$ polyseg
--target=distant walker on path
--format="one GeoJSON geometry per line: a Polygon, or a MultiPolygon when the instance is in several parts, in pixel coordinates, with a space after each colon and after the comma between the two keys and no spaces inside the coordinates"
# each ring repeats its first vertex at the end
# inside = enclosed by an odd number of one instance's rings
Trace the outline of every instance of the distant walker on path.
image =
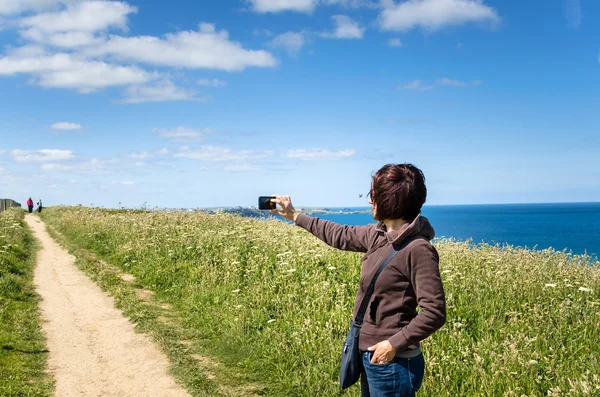
{"type": "Polygon", "coordinates": [[[41,213],[42,211],[42,200],[40,199],[37,204],[38,206],[38,212],[41,213]]]}
{"type": "Polygon", "coordinates": [[[32,200],[30,196],[26,203],[28,207],[29,213],[32,213],[33,211],[34,205],[32,200]]]}

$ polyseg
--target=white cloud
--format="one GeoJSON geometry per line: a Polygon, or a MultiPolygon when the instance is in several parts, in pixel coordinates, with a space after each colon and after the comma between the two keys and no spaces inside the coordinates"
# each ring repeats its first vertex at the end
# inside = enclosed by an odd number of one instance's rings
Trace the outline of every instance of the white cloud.
{"type": "Polygon", "coordinates": [[[150,154],[147,152],[135,152],[131,154],[130,157],[136,159],[145,159],[150,157],[150,154]]]}
{"type": "Polygon", "coordinates": [[[573,28],[577,28],[581,25],[582,17],[581,5],[579,0],[565,0],[565,16],[567,19],[569,26],[573,28]]]}
{"type": "Polygon", "coordinates": [[[131,181],[124,181],[120,182],[116,182],[119,184],[127,186],[130,186],[135,184],[135,182],[131,181]]]}
{"type": "Polygon", "coordinates": [[[444,86],[461,87],[478,86],[484,83],[480,80],[467,81],[463,81],[444,77],[435,81],[435,82],[430,84],[426,84],[421,80],[415,80],[406,84],[398,86],[398,89],[403,90],[428,91],[438,86],[444,86]]]}
{"type": "Polygon", "coordinates": [[[113,28],[127,29],[127,18],[129,14],[137,12],[137,8],[123,2],[94,0],[82,2],[67,6],[64,10],[49,12],[23,18],[16,23],[23,29],[19,32],[23,38],[36,42],[62,48],[74,48],[101,44],[105,39],[103,34],[99,36],[95,34],[113,28]]]}
{"type": "Polygon", "coordinates": [[[31,74],[35,77],[34,82],[44,87],[63,88],[72,88],[84,93],[88,93],[104,87],[125,85],[141,83],[154,79],[156,75],[147,72],[135,66],[120,66],[98,61],[89,61],[80,59],[70,54],[64,53],[49,55],[29,56],[18,53],[0,59],[0,75],[13,75],[21,73],[31,74]]]}
{"type": "Polygon", "coordinates": [[[24,163],[33,162],[56,162],[68,160],[73,159],[75,156],[72,151],[68,150],[45,149],[39,150],[22,150],[16,149],[11,151],[11,155],[15,161],[24,163]]]}
{"type": "MultiPolygon", "coordinates": [[[[26,74],[31,76],[30,83],[46,87],[75,89],[81,93],[88,93],[110,86],[129,86],[120,103],[133,103],[178,100],[207,100],[207,98],[198,98],[193,90],[180,87],[165,79],[163,74],[144,70],[142,64],[181,68],[207,68],[231,71],[238,71],[250,67],[274,67],[278,62],[269,51],[245,49],[240,43],[230,40],[226,30],[217,31],[213,24],[201,23],[197,31],[185,31],[168,34],[162,37],[108,35],[109,30],[120,29],[126,30],[129,16],[138,9],[122,1],[91,0],[85,1],[74,0],[54,1],[32,0],[0,0],[0,13],[27,13],[24,17],[18,17],[11,22],[10,28],[20,29],[21,38],[30,43],[16,48],[8,48],[4,56],[0,55],[0,77],[26,74]],[[29,11],[48,11],[27,16],[29,11]]],[[[197,84],[217,87],[226,85],[224,81],[216,79],[201,79],[197,84]]]]}
{"type": "Polygon", "coordinates": [[[247,0],[247,2],[251,4],[253,10],[260,13],[275,13],[287,11],[292,11],[310,13],[319,5],[326,5],[330,6],[334,5],[346,8],[379,8],[380,6],[379,0],[247,0]]]}
{"type": "Polygon", "coordinates": [[[254,11],[262,13],[270,12],[275,13],[285,11],[312,12],[316,6],[319,0],[249,0],[254,11]]]}
{"type": "Polygon", "coordinates": [[[71,165],[60,164],[54,163],[47,163],[49,164],[44,164],[40,167],[44,170],[48,170],[52,171],[56,170],[61,171],[72,170],[74,167],[71,165]]]}
{"type": "Polygon", "coordinates": [[[388,40],[388,45],[391,47],[399,47],[403,46],[401,39],[397,38],[393,38],[388,40]]]}
{"type": "MultiPolygon", "coordinates": [[[[92,160],[78,164],[73,168],[78,172],[85,174],[89,174],[104,175],[110,174],[109,166],[119,165],[119,162],[117,159],[109,159],[105,160],[94,158],[92,160]]],[[[123,167],[119,166],[119,171],[122,172],[122,168],[123,167]]]]}
{"type": "Polygon", "coordinates": [[[375,0],[322,0],[322,3],[326,5],[338,5],[347,8],[380,8],[380,2],[375,0]]]}
{"type": "Polygon", "coordinates": [[[273,47],[285,49],[289,54],[293,56],[297,55],[303,46],[305,42],[304,36],[300,33],[292,32],[291,31],[276,36],[270,43],[273,47]]]}
{"type": "Polygon", "coordinates": [[[336,25],[335,31],[328,33],[323,33],[322,36],[324,37],[342,39],[353,39],[362,38],[364,34],[365,28],[360,27],[358,23],[349,17],[344,15],[335,15],[331,17],[336,25]]]}
{"type": "Polygon", "coordinates": [[[482,0],[409,0],[397,4],[393,1],[388,2],[385,9],[381,13],[379,17],[379,21],[382,28],[386,30],[402,31],[406,31],[416,27],[420,27],[426,30],[433,31],[449,26],[461,25],[470,22],[487,22],[492,24],[496,24],[501,20],[494,9],[484,4],[482,0]]]}
{"type": "Polygon", "coordinates": [[[93,92],[99,89],[111,86],[120,86],[129,84],[146,82],[154,78],[153,75],[135,66],[121,66],[113,65],[102,62],[81,62],[71,69],[49,71],[39,75],[38,84],[45,87],[64,88],[69,88],[76,89],[82,93],[88,93],[93,92]]]}
{"type": "Polygon", "coordinates": [[[94,32],[101,31],[111,28],[127,29],[127,15],[137,12],[137,8],[123,2],[115,1],[87,1],[72,5],[61,11],[43,13],[20,19],[18,23],[22,28],[33,29],[46,33],[79,31],[80,32],[94,32]]]}
{"type": "Polygon", "coordinates": [[[51,55],[42,45],[36,44],[29,44],[19,47],[7,47],[6,54],[10,56],[11,59],[18,59],[38,57],[48,56],[51,55]]]}
{"type": "Polygon", "coordinates": [[[339,160],[351,157],[355,155],[356,151],[351,149],[347,149],[338,151],[331,151],[327,149],[297,149],[293,150],[289,150],[285,153],[284,157],[303,160],[339,160]]]}
{"type": "Polygon", "coordinates": [[[41,166],[42,169],[48,171],[71,171],[82,174],[103,175],[112,174],[108,167],[119,165],[119,170],[122,171],[123,165],[116,159],[102,160],[95,158],[88,161],[67,164],[51,163],[46,163],[41,166]]]}
{"type": "Polygon", "coordinates": [[[71,122],[60,122],[52,124],[51,128],[54,130],[79,130],[83,128],[80,124],[71,122]]]}
{"type": "Polygon", "coordinates": [[[79,64],[71,69],[57,70],[45,72],[39,75],[38,84],[45,87],[62,88],[70,88],[78,90],[81,93],[89,93],[110,86],[120,86],[135,83],[141,83],[153,79],[153,76],[145,71],[136,67],[118,66],[109,64],[102,62],[84,62],[79,64]]]}
{"type": "Polygon", "coordinates": [[[63,32],[48,34],[37,29],[29,29],[20,33],[22,37],[35,42],[62,48],[71,49],[103,43],[104,38],[96,36],[94,33],[88,32],[70,31],[72,32],[63,32]]]}
{"type": "Polygon", "coordinates": [[[197,84],[202,86],[221,87],[228,85],[225,81],[216,79],[201,79],[197,81],[197,84]]]}
{"type": "Polygon", "coordinates": [[[198,101],[207,101],[207,98],[200,98],[196,97],[196,92],[193,90],[183,88],[176,85],[172,82],[168,80],[162,80],[149,85],[135,85],[128,87],[125,91],[123,99],[119,100],[118,103],[127,104],[135,104],[147,102],[181,101],[195,100],[198,101]]]}
{"type": "Polygon", "coordinates": [[[269,158],[273,156],[273,151],[253,151],[249,150],[233,151],[227,148],[210,146],[204,146],[194,149],[187,147],[180,148],[179,152],[175,154],[175,157],[180,157],[205,161],[219,162],[222,161],[245,161],[249,160],[269,158]]]}
{"type": "Polygon", "coordinates": [[[424,85],[422,80],[415,80],[411,82],[410,82],[398,87],[398,89],[407,90],[415,90],[424,91],[433,89],[436,86],[432,85],[424,85]]]}
{"type": "MultiPolygon", "coordinates": [[[[165,74],[145,70],[143,64],[189,69],[204,68],[237,71],[250,67],[274,67],[278,61],[269,51],[245,49],[242,44],[231,40],[226,30],[216,30],[213,24],[201,23],[197,31],[185,31],[167,34],[161,37],[108,35],[110,30],[118,29],[127,30],[128,16],[137,12],[137,8],[123,1],[91,0],[0,0],[0,14],[13,14],[17,15],[11,22],[10,28],[18,29],[22,39],[27,41],[24,46],[13,48],[9,47],[4,55],[0,55],[0,76],[30,75],[29,83],[45,87],[74,89],[81,93],[90,93],[106,87],[127,86],[120,103],[132,103],[186,100],[205,101],[209,99],[198,97],[193,89],[181,87],[168,80],[165,74]]],[[[216,79],[199,79],[198,85],[217,87],[226,86],[225,81],[216,79]]]]}
{"type": "Polygon", "coordinates": [[[218,69],[229,71],[239,71],[249,67],[274,67],[278,62],[269,52],[262,50],[248,50],[243,48],[241,44],[229,40],[228,32],[224,30],[216,31],[213,24],[201,23],[198,31],[186,31],[166,34],[164,39],[152,36],[137,36],[133,37],[111,36],[104,44],[84,50],[85,54],[92,56],[98,56],[111,55],[119,60],[140,62],[160,66],[182,67],[191,69],[202,68],[218,69]]]}
{"type": "Polygon", "coordinates": [[[225,172],[226,171],[235,172],[245,172],[260,171],[264,169],[264,167],[263,166],[253,165],[243,164],[245,165],[232,165],[224,167],[225,172]]]}
{"type": "MultiPolygon", "coordinates": [[[[188,142],[202,140],[205,135],[215,132],[209,128],[199,129],[195,129],[182,127],[178,127],[173,129],[154,129],[153,132],[157,133],[159,138],[165,139],[176,142],[188,142]]],[[[162,149],[160,154],[168,154],[168,149],[162,149]]]]}
{"type": "Polygon", "coordinates": [[[437,80],[437,84],[440,85],[459,87],[476,86],[480,85],[483,83],[481,80],[467,81],[462,81],[453,79],[445,78],[444,76],[444,78],[437,80]]]}
{"type": "Polygon", "coordinates": [[[79,2],[80,0],[0,0],[0,15],[4,15],[19,14],[26,11],[41,11],[51,9],[55,9],[64,4],[65,5],[79,2]]]}

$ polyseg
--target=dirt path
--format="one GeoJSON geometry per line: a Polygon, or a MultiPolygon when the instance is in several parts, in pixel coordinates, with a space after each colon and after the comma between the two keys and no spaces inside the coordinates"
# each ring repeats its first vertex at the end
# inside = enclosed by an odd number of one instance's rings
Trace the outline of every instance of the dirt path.
{"type": "Polygon", "coordinates": [[[94,397],[98,396],[117,397],[125,396],[190,397],[167,372],[169,364],[165,355],[157,349],[145,335],[135,333],[133,325],[114,307],[113,302],[100,288],[75,267],[73,258],[50,237],[40,219],[34,215],[27,215],[26,221],[41,242],[41,249],[38,255],[35,276],[37,291],[42,297],[41,308],[50,352],[49,368],[56,380],[56,396],[62,397],[79,396],[94,397]]]}

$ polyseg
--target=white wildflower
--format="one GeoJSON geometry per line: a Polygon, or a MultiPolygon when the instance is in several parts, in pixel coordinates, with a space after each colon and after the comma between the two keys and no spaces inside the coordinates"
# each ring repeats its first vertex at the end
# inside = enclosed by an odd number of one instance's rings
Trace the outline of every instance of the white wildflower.
{"type": "Polygon", "coordinates": [[[287,252],[280,253],[275,256],[280,257],[290,254],[290,251],[285,251],[287,252]]]}
{"type": "Polygon", "coordinates": [[[269,324],[275,322],[275,319],[271,319],[266,322],[269,324]]]}
{"type": "Polygon", "coordinates": [[[334,270],[337,268],[333,266],[329,266],[328,269],[330,270],[334,270]]]}
{"type": "Polygon", "coordinates": [[[440,273],[445,274],[453,272],[450,270],[444,270],[440,273]]]}
{"type": "Polygon", "coordinates": [[[544,287],[548,287],[555,288],[556,286],[556,284],[549,283],[544,285],[546,286],[544,287]]]}
{"type": "Polygon", "coordinates": [[[459,322],[456,322],[452,325],[454,325],[454,328],[460,328],[464,327],[464,324],[463,324],[459,322]]]}
{"type": "Polygon", "coordinates": [[[235,309],[239,309],[238,310],[243,307],[241,306],[243,305],[237,305],[236,304],[235,309]]]}
{"type": "Polygon", "coordinates": [[[538,364],[538,361],[537,360],[533,360],[533,359],[529,361],[529,364],[532,365],[538,364]]]}
{"type": "Polygon", "coordinates": [[[592,292],[592,289],[584,287],[579,287],[579,289],[577,290],[584,292],[592,292]]]}
{"type": "Polygon", "coordinates": [[[286,271],[289,273],[297,272],[296,271],[296,269],[290,269],[286,271]]]}
{"type": "Polygon", "coordinates": [[[233,293],[239,293],[240,291],[240,289],[236,289],[231,291],[233,293]]]}
{"type": "Polygon", "coordinates": [[[322,254],[317,254],[314,256],[318,257],[322,257],[322,254]]]}

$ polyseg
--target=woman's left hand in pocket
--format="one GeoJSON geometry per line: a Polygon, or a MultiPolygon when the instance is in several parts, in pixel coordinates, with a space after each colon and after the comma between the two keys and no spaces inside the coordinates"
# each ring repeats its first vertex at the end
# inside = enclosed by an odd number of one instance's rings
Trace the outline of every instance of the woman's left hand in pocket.
{"type": "Polygon", "coordinates": [[[381,364],[386,363],[392,361],[396,354],[396,350],[393,348],[388,340],[386,340],[379,343],[368,348],[368,351],[375,351],[371,359],[371,363],[376,364],[381,364]]]}

